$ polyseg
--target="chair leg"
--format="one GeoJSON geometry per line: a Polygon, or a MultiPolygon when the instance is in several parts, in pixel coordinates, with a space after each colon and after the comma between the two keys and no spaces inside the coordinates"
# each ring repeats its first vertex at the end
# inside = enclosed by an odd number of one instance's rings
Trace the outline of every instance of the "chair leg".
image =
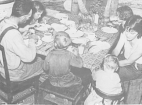
{"type": "Polygon", "coordinates": [[[38,100],[39,90],[39,81],[36,81],[35,85],[36,91],[34,97],[34,104],[38,104],[38,100]]]}
{"type": "Polygon", "coordinates": [[[7,101],[8,104],[12,104],[12,102],[13,98],[11,94],[8,94],[8,103],[7,101]]]}

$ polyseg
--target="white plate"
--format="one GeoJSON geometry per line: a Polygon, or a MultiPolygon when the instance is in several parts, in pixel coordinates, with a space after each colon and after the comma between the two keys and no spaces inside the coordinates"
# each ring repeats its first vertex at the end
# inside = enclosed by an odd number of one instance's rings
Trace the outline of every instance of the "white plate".
{"type": "Polygon", "coordinates": [[[90,41],[88,39],[84,38],[76,38],[72,39],[72,42],[78,44],[86,44],[88,42],[86,41],[90,41]]]}
{"type": "Polygon", "coordinates": [[[97,53],[102,50],[109,49],[110,48],[110,44],[107,42],[97,41],[92,42],[90,43],[91,49],[90,47],[89,52],[94,54],[97,53]]]}
{"type": "Polygon", "coordinates": [[[57,13],[54,17],[58,19],[62,19],[65,20],[63,19],[68,20],[68,15],[63,13],[57,13]]]}
{"type": "Polygon", "coordinates": [[[70,29],[71,30],[67,30],[64,32],[67,32],[71,38],[76,38],[80,37],[84,35],[84,32],[83,32],[79,30],[78,31],[70,29]]]}
{"type": "Polygon", "coordinates": [[[42,41],[47,42],[52,42],[53,41],[53,37],[51,36],[44,36],[42,39],[42,41]]]}
{"type": "Polygon", "coordinates": [[[61,31],[65,31],[67,28],[65,25],[61,24],[54,23],[52,24],[51,25],[51,26],[56,32],[61,31]]]}
{"type": "MultiPolygon", "coordinates": [[[[41,39],[40,41],[39,39],[38,42],[37,41],[36,46],[40,46],[42,43],[41,39]]],[[[29,39],[25,39],[27,40],[24,40],[25,43],[28,47],[29,41],[29,39]]]]}
{"type": "Polygon", "coordinates": [[[50,29],[51,26],[47,24],[41,24],[40,26],[35,28],[36,30],[43,31],[47,31],[49,27],[50,29]]]}
{"type": "Polygon", "coordinates": [[[117,33],[119,31],[115,28],[111,27],[103,27],[100,29],[104,32],[109,33],[117,33]]]}

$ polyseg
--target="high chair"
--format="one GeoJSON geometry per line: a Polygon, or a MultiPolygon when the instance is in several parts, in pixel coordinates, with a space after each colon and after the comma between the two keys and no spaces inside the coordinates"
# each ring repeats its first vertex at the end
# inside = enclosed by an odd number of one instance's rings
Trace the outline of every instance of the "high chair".
{"type": "Polygon", "coordinates": [[[116,95],[113,95],[107,94],[101,91],[100,89],[96,88],[96,86],[94,85],[92,85],[93,88],[98,95],[103,98],[102,103],[104,105],[105,105],[105,99],[111,100],[111,105],[116,105],[120,104],[120,101],[121,103],[124,99],[125,94],[123,90],[121,93],[120,93],[116,95]]]}

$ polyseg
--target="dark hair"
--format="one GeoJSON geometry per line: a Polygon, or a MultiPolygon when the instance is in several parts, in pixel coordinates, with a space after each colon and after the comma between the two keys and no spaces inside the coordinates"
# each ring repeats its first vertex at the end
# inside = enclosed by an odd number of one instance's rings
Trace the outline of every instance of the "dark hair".
{"type": "Polygon", "coordinates": [[[13,5],[12,12],[11,16],[18,17],[20,17],[26,15],[31,11],[32,7],[32,2],[29,0],[15,0],[14,4],[13,5]]]}
{"type": "Polygon", "coordinates": [[[125,31],[129,26],[129,30],[133,30],[137,32],[138,32],[138,36],[137,37],[138,39],[142,37],[142,17],[138,15],[133,15],[127,22],[126,20],[126,24],[125,31]]]}
{"type": "Polygon", "coordinates": [[[43,13],[42,13],[40,18],[38,20],[39,23],[46,14],[46,10],[44,6],[41,2],[37,1],[33,1],[32,4],[33,2],[32,9],[32,15],[30,19],[32,21],[34,14],[39,11],[43,11],[43,13]]]}
{"type": "Polygon", "coordinates": [[[126,20],[130,18],[132,15],[133,17],[133,12],[131,8],[130,7],[125,5],[126,6],[122,6],[118,8],[117,7],[117,11],[119,14],[119,18],[122,20],[126,20]]]}

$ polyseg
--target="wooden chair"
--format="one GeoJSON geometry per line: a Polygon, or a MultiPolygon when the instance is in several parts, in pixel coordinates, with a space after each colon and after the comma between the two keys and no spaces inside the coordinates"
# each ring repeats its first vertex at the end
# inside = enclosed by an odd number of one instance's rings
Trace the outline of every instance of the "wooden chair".
{"type": "Polygon", "coordinates": [[[103,92],[97,88],[96,89],[95,83],[96,82],[92,83],[92,86],[95,91],[99,96],[103,98],[102,103],[104,105],[105,105],[105,101],[104,103],[105,99],[111,100],[111,105],[115,105],[120,104],[120,101],[121,103],[124,99],[125,95],[124,90],[120,93],[116,95],[109,95],[103,92]]]}
{"type": "Polygon", "coordinates": [[[9,73],[7,65],[7,61],[6,59],[4,47],[1,44],[0,46],[1,53],[2,55],[3,65],[5,72],[5,77],[4,79],[2,75],[0,75],[0,96],[1,100],[9,104],[13,104],[20,103],[25,99],[30,96],[34,95],[34,100],[36,104],[37,102],[38,91],[39,79],[40,75],[38,75],[29,79],[22,81],[10,81],[9,73]]]}
{"type": "Polygon", "coordinates": [[[60,88],[62,87],[56,87],[51,84],[49,79],[47,79],[41,84],[40,89],[42,92],[44,100],[48,101],[54,104],[61,105],[82,105],[82,101],[89,93],[89,82],[88,85],[84,86],[80,84],[81,85],[75,85],[70,87],[66,87],[60,88]]]}

